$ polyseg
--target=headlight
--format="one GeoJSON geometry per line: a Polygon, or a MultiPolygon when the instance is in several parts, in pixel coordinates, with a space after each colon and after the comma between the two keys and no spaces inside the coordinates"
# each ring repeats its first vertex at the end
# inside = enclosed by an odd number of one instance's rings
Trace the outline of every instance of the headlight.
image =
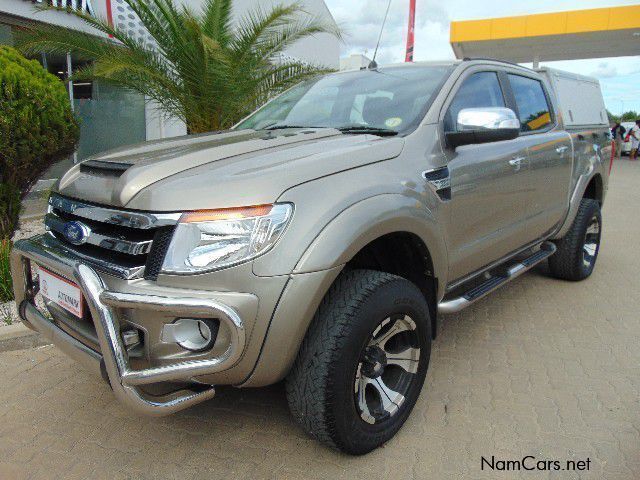
{"type": "Polygon", "coordinates": [[[178,223],[163,263],[162,272],[176,274],[199,273],[223,268],[241,263],[257,257],[265,253],[278,241],[293,214],[293,204],[274,204],[216,210],[195,211],[183,214],[178,223]]]}

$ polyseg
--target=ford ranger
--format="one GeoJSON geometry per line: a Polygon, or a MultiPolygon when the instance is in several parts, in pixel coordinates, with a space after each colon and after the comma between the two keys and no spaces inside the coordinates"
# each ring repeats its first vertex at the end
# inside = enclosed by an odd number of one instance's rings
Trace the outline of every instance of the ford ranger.
{"type": "Polygon", "coordinates": [[[535,71],[501,61],[468,60],[453,62],[405,64],[330,74],[303,82],[275,98],[229,131],[165,139],[107,152],[75,165],[62,177],[49,199],[45,234],[15,243],[12,260],[15,295],[22,321],[108,382],[117,398],[132,410],[151,415],[167,415],[214,397],[216,386],[260,387],[284,380],[292,416],[316,439],[350,454],[365,454],[391,438],[406,421],[422,389],[440,316],[457,312],[546,260],[553,277],[574,281],[588,278],[595,266],[601,237],[601,214],[609,173],[608,127],[599,86],[552,70],[535,71]]]}

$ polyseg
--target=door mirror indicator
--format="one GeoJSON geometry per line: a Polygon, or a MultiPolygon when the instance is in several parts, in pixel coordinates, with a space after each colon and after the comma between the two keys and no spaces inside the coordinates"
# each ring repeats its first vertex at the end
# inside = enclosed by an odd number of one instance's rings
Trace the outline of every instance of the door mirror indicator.
{"type": "Polygon", "coordinates": [[[448,145],[453,148],[464,145],[485,143],[501,141],[517,138],[520,132],[520,123],[514,111],[508,108],[498,107],[488,107],[484,108],[468,108],[460,110],[457,117],[455,132],[447,132],[446,137],[448,145]]]}

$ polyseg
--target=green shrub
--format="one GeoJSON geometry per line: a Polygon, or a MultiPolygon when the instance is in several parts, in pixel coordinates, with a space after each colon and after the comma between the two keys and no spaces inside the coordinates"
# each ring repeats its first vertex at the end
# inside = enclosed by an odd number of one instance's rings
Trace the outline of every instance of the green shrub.
{"type": "Polygon", "coordinates": [[[78,140],[79,128],[71,110],[68,95],[63,83],[56,77],[45,71],[37,61],[28,60],[13,48],[0,45],[0,203],[0,229],[0,238],[9,238],[17,226],[17,208],[15,202],[16,190],[20,198],[24,197],[31,187],[50,166],[73,152],[78,140]]]}
{"type": "Polygon", "coordinates": [[[8,240],[1,240],[0,243],[0,303],[9,301],[13,299],[12,278],[10,268],[10,258],[11,242],[8,240]]]}
{"type": "Polygon", "coordinates": [[[0,239],[5,239],[10,238],[17,224],[21,206],[21,193],[19,189],[13,185],[0,183],[0,239]]]}

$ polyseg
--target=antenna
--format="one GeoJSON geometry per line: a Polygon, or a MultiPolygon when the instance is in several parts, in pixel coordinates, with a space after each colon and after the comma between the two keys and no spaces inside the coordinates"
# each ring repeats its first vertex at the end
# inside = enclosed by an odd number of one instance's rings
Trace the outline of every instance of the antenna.
{"type": "Polygon", "coordinates": [[[390,8],[391,2],[393,0],[389,0],[388,4],[382,25],[380,31],[378,39],[374,53],[373,58],[368,67],[370,69],[376,69],[377,67],[376,58],[383,32],[387,19],[390,8]]]}

